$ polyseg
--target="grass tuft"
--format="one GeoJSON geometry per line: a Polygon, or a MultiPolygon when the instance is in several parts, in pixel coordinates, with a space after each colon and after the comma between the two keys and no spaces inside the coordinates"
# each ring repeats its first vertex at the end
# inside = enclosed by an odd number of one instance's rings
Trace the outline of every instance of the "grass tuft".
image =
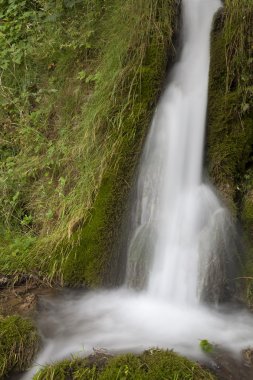
{"type": "Polygon", "coordinates": [[[63,380],[67,379],[74,380],[84,380],[88,379],[97,380],[159,380],[163,379],[180,380],[215,380],[215,377],[209,372],[200,367],[200,365],[189,360],[171,351],[166,351],[158,349],[151,349],[140,355],[127,354],[119,356],[111,357],[107,355],[101,355],[84,359],[80,359],[67,360],[53,364],[43,369],[34,376],[33,380],[63,380]]]}
{"type": "Polygon", "coordinates": [[[9,317],[0,317],[0,378],[2,378],[10,372],[20,372],[26,369],[30,365],[35,353],[37,352],[39,339],[36,331],[33,325],[30,321],[17,316],[11,316],[9,317]]]}

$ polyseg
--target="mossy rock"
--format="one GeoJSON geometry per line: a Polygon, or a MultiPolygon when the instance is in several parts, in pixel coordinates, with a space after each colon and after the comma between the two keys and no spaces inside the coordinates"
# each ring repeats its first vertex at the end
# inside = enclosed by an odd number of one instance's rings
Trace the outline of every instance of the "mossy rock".
{"type": "Polygon", "coordinates": [[[214,380],[215,378],[211,373],[203,369],[200,365],[177,354],[172,351],[156,349],[151,349],[140,355],[128,354],[113,357],[101,354],[82,359],[67,360],[48,366],[36,374],[33,379],[36,380],[79,380],[87,380],[91,379],[96,380],[159,380],[163,379],[198,380],[214,380]]]}
{"type": "Polygon", "coordinates": [[[26,369],[30,365],[35,353],[37,352],[39,340],[38,335],[34,326],[30,321],[17,316],[11,316],[9,317],[0,317],[0,378],[2,378],[10,372],[20,372],[26,369]]]}

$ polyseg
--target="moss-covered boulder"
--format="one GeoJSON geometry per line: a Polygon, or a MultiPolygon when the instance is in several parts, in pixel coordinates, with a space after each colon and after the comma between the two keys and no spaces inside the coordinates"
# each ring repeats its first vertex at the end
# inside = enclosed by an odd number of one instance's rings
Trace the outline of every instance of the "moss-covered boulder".
{"type": "Polygon", "coordinates": [[[10,371],[19,372],[25,370],[30,364],[38,348],[39,339],[36,330],[31,322],[18,316],[11,316],[9,317],[0,317],[0,378],[4,378],[10,371]]]}
{"type": "Polygon", "coordinates": [[[85,359],[75,359],[71,361],[65,361],[46,367],[34,376],[33,380],[65,380],[69,379],[82,380],[90,379],[97,380],[159,380],[163,379],[198,380],[214,380],[215,378],[212,374],[200,367],[200,365],[185,358],[171,351],[167,351],[156,349],[152,349],[140,355],[129,354],[113,357],[101,354],[85,359]]]}

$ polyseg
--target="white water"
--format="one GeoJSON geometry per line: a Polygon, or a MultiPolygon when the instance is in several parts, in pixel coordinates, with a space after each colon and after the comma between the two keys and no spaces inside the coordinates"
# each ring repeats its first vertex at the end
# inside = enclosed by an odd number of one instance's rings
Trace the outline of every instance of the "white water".
{"type": "MultiPolygon", "coordinates": [[[[201,259],[199,249],[201,235],[216,216],[218,211],[222,209],[217,198],[210,189],[202,183],[202,161],[207,101],[209,61],[209,40],[211,25],[214,13],[221,4],[219,0],[184,0],[183,5],[183,38],[184,44],[180,61],[173,70],[172,79],[157,108],[145,150],[138,185],[138,196],[136,218],[139,222],[130,248],[130,256],[127,279],[130,284],[135,281],[136,275],[133,270],[132,261],[136,266],[136,257],[143,262],[148,247],[147,239],[151,242],[152,248],[148,259],[152,262],[147,265],[148,273],[144,273],[148,283],[148,291],[156,296],[183,303],[187,302],[191,304],[198,302],[199,276],[198,266],[201,259]]],[[[205,276],[205,268],[201,271],[201,276],[205,276]]]]}
{"type": "MultiPolygon", "coordinates": [[[[151,347],[172,348],[183,354],[193,357],[200,357],[199,339],[207,339],[237,352],[243,348],[253,344],[253,319],[245,312],[221,313],[202,304],[201,299],[205,298],[205,292],[210,291],[215,301],[216,281],[220,289],[222,282],[221,263],[228,260],[228,241],[233,230],[229,216],[210,187],[202,183],[202,160],[207,98],[209,59],[209,37],[213,15],[220,5],[219,0],[183,0],[183,48],[180,60],[172,72],[170,82],[156,110],[142,160],[138,183],[138,194],[135,207],[134,227],[130,247],[127,267],[126,286],[114,291],[91,292],[83,296],[67,296],[62,300],[56,300],[41,317],[41,324],[48,326],[53,332],[48,332],[44,348],[35,362],[41,365],[68,356],[72,353],[90,354],[94,348],[104,348],[112,352],[130,351],[135,352],[151,347]],[[138,291],[131,288],[136,286],[143,289],[138,291]]],[[[36,367],[26,375],[25,379],[31,379],[36,367]]]]}

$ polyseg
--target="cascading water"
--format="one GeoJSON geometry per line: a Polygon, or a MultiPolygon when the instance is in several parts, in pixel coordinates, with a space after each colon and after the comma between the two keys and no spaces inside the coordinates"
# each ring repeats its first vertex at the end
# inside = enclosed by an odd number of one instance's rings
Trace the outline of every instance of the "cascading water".
{"type": "MultiPolygon", "coordinates": [[[[147,287],[149,293],[182,303],[197,303],[201,295],[203,280],[209,267],[207,257],[208,252],[202,253],[201,240],[213,241],[218,261],[222,260],[222,256],[217,254],[217,248],[220,242],[213,230],[218,222],[221,228],[224,223],[232,225],[229,216],[210,187],[202,183],[202,162],[207,102],[209,62],[209,36],[214,13],[221,5],[220,0],[184,0],[183,5],[183,39],[184,43],[180,61],[175,67],[171,75],[172,78],[157,108],[143,156],[138,183],[135,218],[134,223],[136,227],[132,237],[128,255],[127,283],[135,287],[140,277],[142,283],[138,286],[147,287]],[[201,265],[205,259],[206,265],[201,265]]],[[[221,239],[227,240],[226,232],[221,239]]],[[[215,259],[211,254],[209,260],[215,259]]]]}
{"type": "MultiPolygon", "coordinates": [[[[44,348],[35,362],[43,366],[48,361],[61,359],[73,353],[88,354],[96,347],[105,348],[112,352],[130,351],[135,352],[151,347],[172,348],[188,356],[197,357],[203,355],[199,347],[199,339],[206,339],[217,343],[236,351],[253,344],[253,318],[245,312],[238,312],[223,314],[202,304],[203,299],[214,301],[218,300],[227,266],[230,260],[229,255],[233,254],[233,227],[227,212],[220,204],[215,194],[210,187],[202,182],[202,162],[205,120],[207,100],[209,57],[209,37],[213,15],[220,5],[220,0],[183,0],[183,47],[180,60],[172,72],[170,82],[156,110],[141,162],[131,240],[129,245],[126,281],[126,286],[113,291],[99,291],[81,295],[67,295],[62,299],[54,300],[42,315],[40,324],[44,332],[43,324],[50,326],[53,332],[47,331],[44,337],[44,348]]],[[[31,379],[37,368],[35,367],[25,375],[25,379],[31,379]]]]}

